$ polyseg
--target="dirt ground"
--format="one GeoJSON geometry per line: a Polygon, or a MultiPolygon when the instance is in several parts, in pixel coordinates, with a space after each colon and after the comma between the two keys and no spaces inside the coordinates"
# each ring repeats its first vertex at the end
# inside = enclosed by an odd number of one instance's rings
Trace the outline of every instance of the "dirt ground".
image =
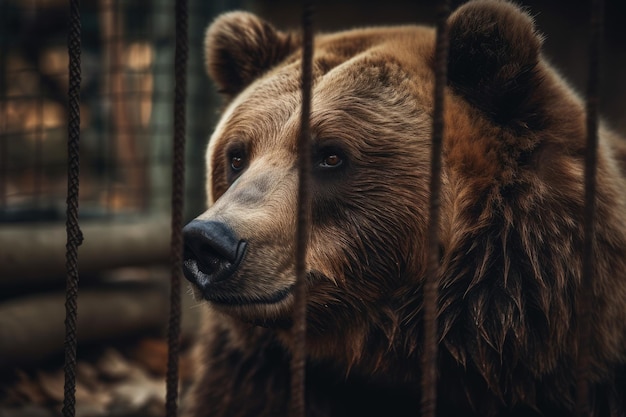
{"type": "MultiPolygon", "coordinates": [[[[84,349],[79,348],[76,375],[76,417],[87,417],[110,416],[117,417],[156,417],[163,416],[165,412],[165,377],[167,365],[167,341],[154,338],[143,338],[108,346],[91,346],[84,349]]],[[[53,358],[34,369],[17,368],[2,371],[0,378],[0,417],[51,417],[61,415],[64,398],[64,381],[63,358],[53,358]]],[[[179,394],[188,385],[192,371],[191,350],[188,346],[184,346],[180,356],[179,371],[180,381],[179,394]]]]}

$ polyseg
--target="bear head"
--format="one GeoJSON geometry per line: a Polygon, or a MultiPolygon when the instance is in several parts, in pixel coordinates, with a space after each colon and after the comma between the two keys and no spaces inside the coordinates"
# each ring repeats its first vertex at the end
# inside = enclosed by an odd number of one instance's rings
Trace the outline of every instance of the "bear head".
{"type": "MultiPolygon", "coordinates": [[[[542,38],[528,13],[506,1],[471,1],[452,14],[448,22],[450,47],[447,69],[440,228],[440,336],[445,358],[477,374],[498,396],[521,402],[530,396],[527,383],[544,374],[567,387],[572,382],[576,350],[575,298],[580,283],[585,139],[584,110],[581,102],[541,55],[542,38]]],[[[404,26],[360,29],[316,36],[314,45],[311,123],[311,225],[306,264],[308,354],[376,372],[397,368],[404,379],[414,378],[421,347],[421,291],[426,267],[430,160],[433,104],[435,32],[426,26],[404,26]]],[[[200,298],[207,300],[213,309],[239,320],[277,329],[288,329],[294,300],[294,256],[298,185],[297,154],[301,99],[301,39],[298,34],[282,32],[250,13],[232,12],[219,16],[206,33],[206,68],[225,98],[225,107],[206,151],[208,210],[186,227],[185,273],[200,298]]],[[[600,143],[599,175],[609,179],[598,184],[599,248],[595,297],[603,299],[594,314],[595,369],[600,376],[611,364],[624,359],[626,279],[612,284],[610,271],[626,271],[623,175],[610,154],[612,145],[600,143]]]]}

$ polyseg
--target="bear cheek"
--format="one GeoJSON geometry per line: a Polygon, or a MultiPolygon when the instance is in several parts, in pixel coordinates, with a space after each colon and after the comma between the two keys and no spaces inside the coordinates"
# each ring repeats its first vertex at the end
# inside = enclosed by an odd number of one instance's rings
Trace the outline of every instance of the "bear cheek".
{"type": "Polygon", "coordinates": [[[333,282],[336,286],[340,282],[345,281],[345,266],[349,260],[346,259],[345,250],[341,246],[341,240],[337,238],[333,239],[329,239],[325,236],[321,236],[314,231],[308,248],[307,257],[307,270],[315,274],[323,276],[323,279],[333,282]]]}

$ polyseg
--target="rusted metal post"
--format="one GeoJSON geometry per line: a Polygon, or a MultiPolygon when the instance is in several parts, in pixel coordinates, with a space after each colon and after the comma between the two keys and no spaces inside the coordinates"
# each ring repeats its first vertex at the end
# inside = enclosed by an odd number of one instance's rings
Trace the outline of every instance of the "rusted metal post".
{"type": "Polygon", "coordinates": [[[596,185],[598,133],[599,78],[600,70],[600,49],[603,24],[604,4],[603,0],[591,0],[591,22],[589,52],[589,63],[586,108],[586,125],[587,137],[585,161],[585,184],[584,233],[582,282],[578,296],[577,316],[579,323],[579,330],[577,374],[577,416],[585,417],[590,415],[590,401],[589,382],[590,362],[591,318],[593,303],[591,295],[593,291],[594,267],[595,218],[596,208],[596,185]]]}
{"type": "Polygon", "coordinates": [[[438,10],[437,19],[435,59],[435,78],[430,182],[430,203],[428,233],[429,256],[423,294],[424,314],[424,349],[422,359],[422,386],[421,409],[422,417],[434,417],[436,413],[437,385],[437,354],[438,336],[437,325],[438,303],[439,251],[439,227],[441,168],[444,122],[443,116],[445,87],[447,82],[447,71],[448,39],[447,20],[449,13],[449,5],[447,0],[441,0],[438,10]]]}
{"type": "Polygon", "coordinates": [[[174,63],[175,79],[174,127],[172,179],[172,199],[171,204],[172,210],[171,233],[171,274],[170,309],[168,331],[168,361],[166,379],[166,417],[173,417],[177,416],[178,384],[178,368],[180,345],[181,307],[181,296],[180,292],[182,272],[183,244],[182,234],[184,201],[185,154],[187,79],[188,41],[188,27],[187,23],[188,15],[187,0],[176,0],[175,6],[176,26],[176,42],[174,63]]]}
{"type": "Polygon", "coordinates": [[[292,336],[294,341],[293,354],[291,364],[291,392],[290,413],[291,417],[304,417],[306,413],[305,400],[306,337],[306,255],[310,230],[311,202],[310,191],[310,173],[311,169],[310,152],[310,120],[312,89],[313,27],[312,21],[313,7],[311,1],[305,1],[302,17],[303,40],[301,84],[302,99],[300,125],[300,132],[298,142],[298,216],[296,233],[295,264],[296,283],[294,293],[294,304],[292,336]]]}

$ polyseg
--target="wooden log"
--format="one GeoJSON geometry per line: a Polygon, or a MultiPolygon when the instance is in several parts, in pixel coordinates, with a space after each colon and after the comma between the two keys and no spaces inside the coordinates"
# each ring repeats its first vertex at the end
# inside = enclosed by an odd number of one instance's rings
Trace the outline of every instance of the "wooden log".
{"type": "MultiPolygon", "coordinates": [[[[101,343],[150,332],[164,334],[169,309],[168,287],[163,285],[131,283],[108,285],[81,290],[78,299],[78,311],[77,334],[79,346],[84,343],[101,343]]],[[[64,341],[65,295],[60,292],[19,298],[0,303],[0,369],[10,367],[32,364],[49,356],[63,351],[64,341]]],[[[191,296],[184,296],[183,301],[183,337],[188,337],[198,325],[196,314],[198,309],[192,307],[191,296]]]]}
{"type": "MultiPolygon", "coordinates": [[[[169,219],[165,217],[155,217],[131,221],[91,221],[81,224],[84,237],[83,243],[79,248],[79,271],[81,275],[122,266],[138,266],[159,263],[163,264],[169,262],[169,219]]],[[[40,284],[55,282],[61,285],[65,282],[65,255],[66,233],[65,226],[61,224],[21,224],[17,225],[3,225],[0,229],[0,294],[7,289],[35,287],[40,284]]]]}

